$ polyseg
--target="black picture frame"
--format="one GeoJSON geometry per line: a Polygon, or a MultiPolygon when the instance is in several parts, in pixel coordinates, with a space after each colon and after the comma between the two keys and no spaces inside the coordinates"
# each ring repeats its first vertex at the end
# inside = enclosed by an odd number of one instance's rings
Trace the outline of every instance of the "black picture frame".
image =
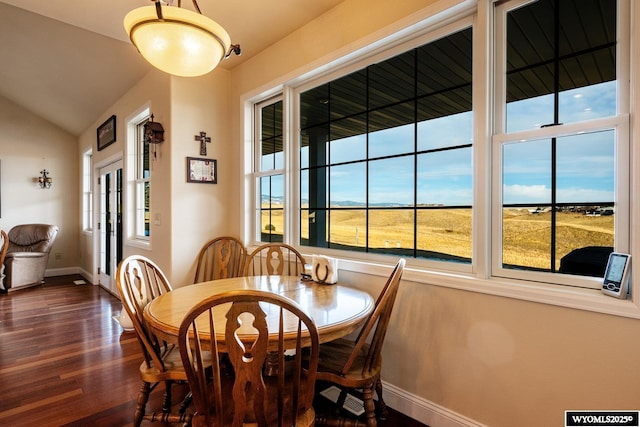
{"type": "Polygon", "coordinates": [[[110,117],[97,128],[97,150],[100,151],[108,146],[112,144],[116,141],[116,117],[117,116],[113,115],[110,117]]]}
{"type": "Polygon", "coordinates": [[[187,157],[186,170],[186,181],[192,183],[200,183],[217,184],[217,159],[187,157]]]}

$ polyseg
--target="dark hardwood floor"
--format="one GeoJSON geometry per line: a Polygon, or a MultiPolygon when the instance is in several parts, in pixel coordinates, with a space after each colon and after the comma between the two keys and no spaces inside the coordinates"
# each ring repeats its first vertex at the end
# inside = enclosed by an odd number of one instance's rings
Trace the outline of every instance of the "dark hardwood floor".
{"type": "MultiPolygon", "coordinates": [[[[142,360],[139,345],[134,333],[124,332],[112,316],[119,316],[121,305],[116,298],[98,286],[88,285],[76,285],[72,282],[80,276],[62,276],[46,279],[45,284],[34,287],[0,295],[0,426],[21,427],[88,426],[97,427],[130,426],[140,385],[138,367],[142,360]]],[[[392,410],[387,421],[378,424],[382,427],[419,427],[423,425],[392,410]]],[[[162,385],[152,393],[149,405],[159,408],[163,392],[162,385]]],[[[188,390],[174,390],[174,399],[188,390]]],[[[142,426],[163,425],[144,421],[142,426]]]]}

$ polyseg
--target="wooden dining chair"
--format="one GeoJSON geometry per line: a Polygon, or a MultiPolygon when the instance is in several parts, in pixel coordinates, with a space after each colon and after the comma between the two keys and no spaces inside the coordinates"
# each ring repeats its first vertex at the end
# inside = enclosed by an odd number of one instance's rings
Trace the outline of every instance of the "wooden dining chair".
{"type": "Polygon", "coordinates": [[[247,253],[246,249],[241,241],[235,237],[223,236],[211,240],[203,245],[198,255],[194,283],[226,278],[242,276],[247,253]]]}
{"type": "Polygon", "coordinates": [[[194,414],[192,420],[193,427],[214,426],[218,427],[252,425],[261,427],[286,426],[314,426],[315,412],[312,406],[318,360],[319,342],[318,332],[312,319],[293,301],[280,295],[258,290],[238,290],[214,295],[199,303],[186,314],[179,329],[179,348],[193,397],[194,414]],[[202,351],[208,351],[214,354],[224,351],[228,354],[231,365],[231,372],[225,372],[225,366],[218,362],[219,358],[213,357],[212,375],[205,371],[206,364],[203,360],[202,351]],[[264,375],[264,366],[268,353],[277,355],[277,369],[274,376],[264,375]],[[294,355],[285,354],[285,338],[293,345],[294,355]],[[293,325],[295,333],[284,334],[285,325],[293,325]],[[223,345],[211,338],[221,334],[225,337],[223,345]]]}
{"type": "MultiPolygon", "coordinates": [[[[333,383],[342,390],[337,405],[340,409],[344,404],[348,389],[357,389],[362,391],[367,427],[377,427],[375,403],[373,397],[374,389],[378,398],[378,412],[381,419],[386,419],[387,409],[382,396],[382,383],[380,377],[382,362],[381,352],[406,260],[400,258],[376,301],[373,311],[366,321],[355,340],[344,338],[322,344],[320,349],[320,353],[317,380],[333,383]]],[[[338,426],[357,425],[359,423],[336,422],[336,420],[326,416],[318,416],[316,425],[338,426]]]]}
{"type": "MultiPolygon", "coordinates": [[[[143,318],[143,310],[148,303],[157,297],[172,290],[170,283],[159,267],[152,261],[144,256],[133,255],[124,259],[118,267],[116,275],[117,286],[123,305],[133,324],[134,329],[141,346],[144,359],[139,368],[142,384],[137,400],[137,405],[134,415],[134,426],[139,426],[143,420],[173,423],[181,423],[186,426],[190,424],[190,415],[186,411],[186,404],[181,407],[178,413],[171,413],[171,387],[174,381],[186,382],[187,380],[178,349],[174,346],[157,338],[152,332],[143,318]],[[165,383],[165,393],[161,410],[146,414],[146,407],[151,391],[160,383],[165,383]]],[[[206,360],[211,364],[210,357],[206,360]]]]}
{"type": "Polygon", "coordinates": [[[300,276],[304,271],[304,267],[306,262],[303,256],[296,249],[289,245],[282,243],[267,243],[256,248],[247,258],[244,274],[246,276],[279,275],[300,276]]]}
{"type": "Polygon", "coordinates": [[[4,261],[8,250],[9,242],[8,235],[4,230],[0,230],[0,290],[6,290],[4,283],[4,261]]]}

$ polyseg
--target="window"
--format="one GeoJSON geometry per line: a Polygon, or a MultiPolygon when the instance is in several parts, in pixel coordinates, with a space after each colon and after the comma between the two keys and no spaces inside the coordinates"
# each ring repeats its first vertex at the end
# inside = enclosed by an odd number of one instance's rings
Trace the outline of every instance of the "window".
{"type": "Polygon", "coordinates": [[[128,122],[127,162],[126,166],[128,186],[127,206],[128,224],[127,237],[134,241],[138,241],[144,244],[148,244],[150,237],[150,215],[151,193],[151,160],[149,144],[145,142],[144,133],[144,126],[149,120],[150,115],[149,109],[145,108],[128,122]]]}
{"type": "Polygon", "coordinates": [[[300,229],[300,245],[471,263],[472,240],[472,29],[466,28],[389,59],[300,93],[300,229]]]}
{"type": "Polygon", "coordinates": [[[592,289],[599,288],[609,251],[630,252],[630,126],[630,1],[626,0],[586,0],[579,2],[556,0],[478,1],[478,14],[467,9],[416,31],[414,40],[407,40],[405,32],[389,42],[387,50],[367,50],[358,61],[347,57],[344,68],[336,67],[283,84],[282,97],[255,103],[254,183],[257,236],[262,242],[283,238],[304,248],[307,253],[321,252],[347,259],[383,259],[385,255],[404,256],[425,278],[434,271],[459,273],[451,285],[546,302],[561,300],[575,307],[570,295],[551,291],[551,284],[592,289]],[[514,287],[524,282],[532,286],[514,287]]]}
{"type": "Polygon", "coordinates": [[[82,175],[82,230],[90,232],[93,228],[93,190],[92,150],[89,150],[83,154],[82,175]]]}
{"type": "Polygon", "coordinates": [[[281,99],[275,99],[256,106],[256,117],[258,121],[256,125],[258,132],[256,136],[256,163],[254,167],[256,171],[257,207],[257,231],[256,240],[260,242],[283,242],[284,232],[284,160],[283,137],[283,103],[281,99]]]}
{"type": "Polygon", "coordinates": [[[493,145],[500,200],[495,200],[495,216],[501,218],[493,253],[495,274],[508,277],[521,277],[521,270],[603,277],[608,253],[614,249],[628,251],[627,241],[614,234],[616,229],[628,231],[625,201],[628,176],[619,177],[615,175],[628,150],[627,107],[621,105],[619,91],[623,89],[627,78],[618,75],[618,37],[616,1],[590,0],[577,3],[557,0],[539,0],[535,2],[511,1],[496,7],[497,34],[505,36],[497,38],[496,99],[495,133],[493,145]]]}

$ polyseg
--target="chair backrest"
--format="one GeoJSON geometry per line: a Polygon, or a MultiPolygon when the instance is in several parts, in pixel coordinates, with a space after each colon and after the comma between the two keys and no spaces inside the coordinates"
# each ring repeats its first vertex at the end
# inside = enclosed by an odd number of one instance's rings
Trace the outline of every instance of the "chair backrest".
{"type": "Polygon", "coordinates": [[[243,422],[254,423],[262,427],[297,425],[295,421],[305,417],[311,424],[314,418],[313,401],[319,349],[319,336],[313,320],[301,310],[296,303],[282,296],[259,290],[237,290],[214,295],[199,303],[186,314],[179,329],[179,348],[192,395],[195,412],[193,425],[242,426],[243,422]],[[234,372],[230,375],[221,372],[219,344],[213,337],[224,333],[224,345],[234,372]],[[285,324],[296,330],[295,334],[290,328],[287,337],[295,337],[295,355],[285,357],[285,324]],[[270,358],[277,354],[277,367],[275,376],[264,375],[264,365],[268,353],[270,358]],[[205,368],[203,352],[212,352],[213,372],[205,368]]]}
{"type": "Polygon", "coordinates": [[[269,243],[257,247],[247,258],[244,274],[245,276],[278,275],[298,276],[304,272],[304,267],[306,262],[303,256],[293,247],[283,243],[269,243]]]}
{"type": "Polygon", "coordinates": [[[40,252],[49,253],[54,243],[59,229],[56,225],[42,224],[23,224],[12,227],[8,234],[10,244],[7,252],[40,252]]]}
{"type": "Polygon", "coordinates": [[[116,274],[116,283],[123,305],[133,324],[136,333],[141,345],[144,357],[148,367],[152,364],[160,371],[165,371],[162,359],[162,355],[171,347],[165,342],[161,341],[153,334],[143,318],[143,311],[147,304],[157,297],[172,290],[170,283],[159,267],[152,260],[140,255],[131,255],[123,260],[119,265],[116,274]]]}
{"type": "Polygon", "coordinates": [[[4,260],[6,256],[9,244],[8,234],[4,230],[0,230],[0,289],[4,289],[3,278],[4,280],[4,260]]]}
{"type": "Polygon", "coordinates": [[[7,233],[3,230],[0,230],[0,267],[1,267],[7,252],[9,244],[9,241],[7,233]]]}
{"type": "Polygon", "coordinates": [[[195,283],[218,279],[233,277],[237,277],[242,276],[247,252],[241,241],[233,237],[224,236],[208,241],[201,249],[197,258],[197,264],[194,282],[195,283]]]}
{"type": "Polygon", "coordinates": [[[369,344],[365,360],[362,371],[364,373],[379,366],[381,362],[381,350],[383,345],[394,304],[406,261],[402,257],[397,263],[394,269],[377,299],[373,311],[358,334],[354,348],[352,353],[343,367],[342,372],[343,375],[347,373],[358,355],[362,350],[367,342],[369,336],[373,334],[369,344]]]}

